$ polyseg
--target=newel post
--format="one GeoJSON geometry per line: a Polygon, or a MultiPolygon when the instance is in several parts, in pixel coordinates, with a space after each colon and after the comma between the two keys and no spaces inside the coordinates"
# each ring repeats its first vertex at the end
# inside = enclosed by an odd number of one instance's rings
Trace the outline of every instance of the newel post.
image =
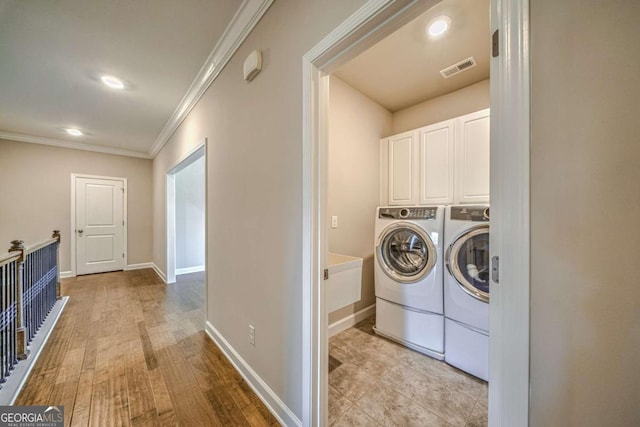
{"type": "Polygon", "coordinates": [[[16,348],[17,352],[17,357],[20,361],[26,359],[28,354],[27,343],[27,337],[24,318],[24,305],[23,301],[24,289],[24,265],[25,259],[24,254],[25,250],[24,241],[20,240],[15,240],[11,242],[11,246],[8,252],[20,252],[20,256],[17,262],[16,302],[16,308],[17,334],[16,338],[17,344],[16,348]]]}
{"type": "Polygon", "coordinates": [[[56,251],[56,299],[61,299],[60,280],[60,258],[59,254],[60,250],[61,237],[60,230],[54,230],[52,235],[52,239],[53,238],[57,240],[56,251]]]}

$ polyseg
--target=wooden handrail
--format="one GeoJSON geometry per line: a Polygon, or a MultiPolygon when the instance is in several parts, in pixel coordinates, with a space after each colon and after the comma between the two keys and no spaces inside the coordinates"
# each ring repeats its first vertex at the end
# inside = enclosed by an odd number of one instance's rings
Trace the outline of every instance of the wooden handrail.
{"type": "Polygon", "coordinates": [[[0,267],[9,263],[16,260],[19,260],[21,256],[21,252],[12,251],[5,254],[0,255],[0,267]]]}
{"type": "Polygon", "coordinates": [[[55,238],[51,238],[31,246],[25,249],[25,256],[51,244],[59,242],[57,241],[59,240],[55,238]]]}

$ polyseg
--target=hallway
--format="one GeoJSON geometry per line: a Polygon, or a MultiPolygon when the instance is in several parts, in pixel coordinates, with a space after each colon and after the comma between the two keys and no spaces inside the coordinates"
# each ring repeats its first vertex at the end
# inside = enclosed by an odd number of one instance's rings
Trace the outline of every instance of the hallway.
{"type": "Polygon", "coordinates": [[[62,281],[62,294],[70,296],[69,302],[15,405],[64,405],[65,426],[108,425],[154,426],[158,425],[263,426],[280,425],[203,330],[204,272],[179,276],[176,284],[165,285],[151,269],[75,277],[62,281]]]}

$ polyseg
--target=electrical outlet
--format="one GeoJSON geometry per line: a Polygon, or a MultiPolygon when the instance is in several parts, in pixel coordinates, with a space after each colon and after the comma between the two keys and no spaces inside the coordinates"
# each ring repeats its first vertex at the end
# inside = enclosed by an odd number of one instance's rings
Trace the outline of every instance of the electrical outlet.
{"type": "Polygon", "coordinates": [[[249,325],[249,343],[254,346],[255,346],[255,328],[253,325],[249,325]]]}
{"type": "Polygon", "coordinates": [[[331,219],[331,228],[334,229],[338,228],[338,216],[332,216],[331,219]]]}

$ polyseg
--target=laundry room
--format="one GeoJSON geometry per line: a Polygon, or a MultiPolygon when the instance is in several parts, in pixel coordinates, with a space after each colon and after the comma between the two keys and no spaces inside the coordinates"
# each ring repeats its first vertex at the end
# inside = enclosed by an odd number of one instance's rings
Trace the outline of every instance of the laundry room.
{"type": "Polygon", "coordinates": [[[487,425],[489,304],[489,63],[490,53],[489,0],[444,0],[336,69],[329,77],[326,213],[326,256],[325,304],[328,314],[329,359],[328,394],[329,421],[331,425],[487,425]]]}

